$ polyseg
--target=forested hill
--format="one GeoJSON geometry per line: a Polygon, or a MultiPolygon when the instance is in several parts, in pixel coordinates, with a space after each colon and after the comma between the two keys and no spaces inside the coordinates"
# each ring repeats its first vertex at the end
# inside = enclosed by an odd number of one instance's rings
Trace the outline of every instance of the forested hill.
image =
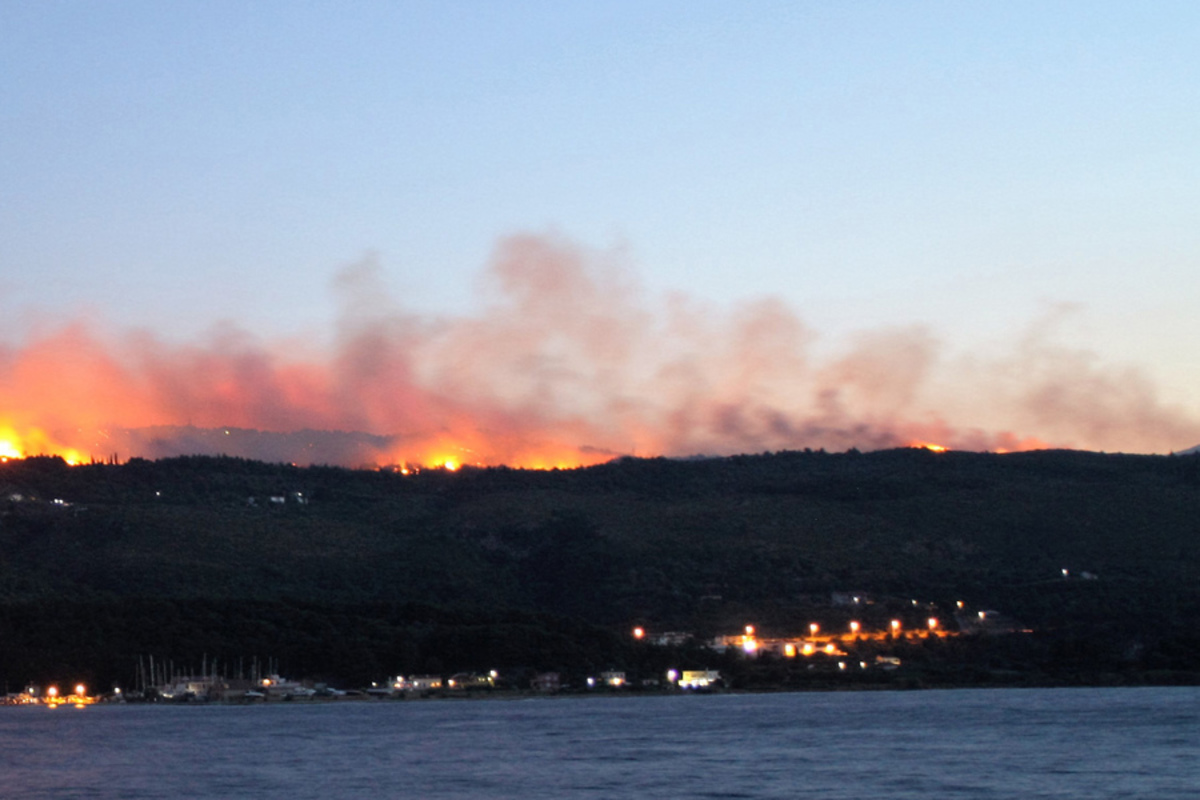
{"type": "MultiPolygon", "coordinates": [[[[1033,629],[1118,637],[1152,648],[1162,640],[1191,653],[1190,628],[1200,612],[1200,456],[1138,456],[1052,451],[1000,455],[903,449],[870,453],[794,452],[696,460],[626,459],[587,469],[545,472],[504,469],[427,470],[418,474],[277,465],[229,458],[198,457],[70,467],[55,457],[0,463],[0,625],[13,646],[0,666],[13,681],[38,658],[79,659],[42,632],[50,613],[65,615],[81,650],[115,666],[126,649],[286,649],[298,637],[311,653],[353,629],[359,661],[387,661],[371,649],[371,625],[411,627],[436,617],[442,625],[524,625],[532,646],[572,652],[579,631],[622,631],[635,622],[672,630],[718,633],[752,619],[783,632],[816,614],[837,615],[831,598],[848,592],[876,598],[882,614],[899,597],[950,609],[959,599],[976,608],[996,608],[1033,629]]],[[[417,660],[396,633],[387,657],[417,660]]]]}

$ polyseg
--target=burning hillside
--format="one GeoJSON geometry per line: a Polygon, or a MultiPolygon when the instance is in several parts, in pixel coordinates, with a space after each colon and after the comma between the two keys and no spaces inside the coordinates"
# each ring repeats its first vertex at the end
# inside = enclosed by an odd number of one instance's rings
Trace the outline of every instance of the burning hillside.
{"type": "Polygon", "coordinates": [[[727,454],[786,449],[866,450],[930,442],[953,449],[1012,450],[1053,446],[1166,453],[1176,442],[1200,440],[1200,422],[1158,402],[1152,386],[1136,372],[1100,366],[1089,354],[1055,347],[1044,334],[1027,334],[1003,357],[951,356],[931,334],[919,327],[862,334],[837,358],[814,357],[815,334],[781,303],[770,299],[726,310],[710,309],[679,295],[654,308],[615,264],[559,240],[522,235],[502,242],[485,274],[479,313],[461,318],[429,318],[387,301],[377,268],[366,263],[345,271],[336,282],[342,307],[329,342],[271,344],[227,325],[202,342],[177,344],[143,331],[105,331],[80,323],[33,335],[18,347],[0,348],[0,458],[55,452],[70,460],[215,452],[296,463],[575,466],[597,463],[621,454],[652,455],[727,454]]]}

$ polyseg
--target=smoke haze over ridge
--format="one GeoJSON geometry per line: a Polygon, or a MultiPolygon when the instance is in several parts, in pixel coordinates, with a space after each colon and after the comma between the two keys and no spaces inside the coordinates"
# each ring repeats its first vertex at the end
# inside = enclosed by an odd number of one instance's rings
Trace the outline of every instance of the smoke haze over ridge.
{"type": "Polygon", "coordinates": [[[0,439],[17,439],[24,454],[71,450],[85,457],[150,457],[207,452],[310,463],[471,463],[538,467],[586,465],[618,455],[721,455],[797,448],[876,449],[927,441],[955,449],[1004,450],[1053,446],[1107,451],[1166,452],[1200,442],[1200,419],[1160,402],[1153,383],[1135,368],[1105,364],[1088,352],[1055,344],[1053,315],[1028,326],[1002,353],[955,353],[924,326],[862,331],[835,355],[817,355],[819,336],[782,302],[772,299],[714,309],[679,293],[657,302],[647,298],[616,255],[592,252],[555,236],[519,235],[500,241],[480,283],[479,311],[456,317],[428,317],[389,300],[378,264],[369,258],[340,272],[335,282],[340,308],[331,341],[266,343],[227,323],[201,341],[177,345],[144,331],[109,331],[83,321],[29,335],[21,346],[0,346],[0,439]],[[352,444],[337,445],[324,433],[359,432],[352,444]],[[204,429],[220,430],[230,447],[222,448],[204,429]]]}

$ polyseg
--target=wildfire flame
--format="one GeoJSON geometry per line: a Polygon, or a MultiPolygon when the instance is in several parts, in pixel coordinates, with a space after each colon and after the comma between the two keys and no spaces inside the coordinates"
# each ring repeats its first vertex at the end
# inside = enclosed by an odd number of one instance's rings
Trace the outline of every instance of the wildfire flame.
{"type": "Polygon", "coordinates": [[[32,455],[57,455],[69,464],[74,465],[88,461],[89,457],[74,447],[62,443],[39,428],[33,427],[18,431],[13,425],[0,423],[0,461],[26,458],[32,455]]]}
{"type": "Polygon", "coordinates": [[[1011,356],[994,360],[950,358],[929,332],[919,327],[863,334],[843,354],[819,362],[811,352],[815,334],[777,300],[765,300],[721,312],[676,295],[659,308],[649,307],[619,265],[556,239],[519,235],[501,243],[484,279],[481,311],[470,317],[434,319],[407,312],[389,302],[377,268],[368,263],[348,269],[337,281],[343,307],[328,342],[265,344],[233,327],[218,328],[207,341],[176,346],[147,333],[112,332],[77,323],[39,333],[17,348],[0,343],[0,460],[55,453],[72,462],[201,453],[234,455],[274,461],[413,469],[503,465],[542,469],[586,466],[624,455],[722,455],[790,449],[869,450],[901,446],[1003,452],[1053,446],[1163,453],[1200,439],[1200,422],[1157,401],[1149,384],[1130,370],[1106,370],[1090,353],[1075,353],[1026,335],[1011,356]],[[1038,438],[1009,432],[1039,430],[1038,438]]]}

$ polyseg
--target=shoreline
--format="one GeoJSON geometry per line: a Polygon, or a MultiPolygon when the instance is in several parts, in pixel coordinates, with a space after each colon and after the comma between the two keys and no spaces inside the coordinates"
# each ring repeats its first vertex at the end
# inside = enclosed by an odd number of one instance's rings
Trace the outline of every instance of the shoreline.
{"type": "Polygon", "coordinates": [[[117,700],[105,697],[89,698],[83,702],[0,701],[0,706],[30,706],[83,708],[89,706],[147,706],[180,707],[220,706],[233,707],[272,706],[310,706],[453,702],[499,702],[537,699],[556,700],[599,698],[605,699],[737,695],[862,693],[891,692],[925,692],[977,690],[1127,689],[1164,688],[1200,688],[1200,671],[1177,671],[1161,680],[1145,680],[1141,682],[1101,680],[1070,682],[1065,681],[932,683],[903,682],[857,685],[833,684],[805,687],[784,686],[719,688],[698,690],[610,689],[570,689],[548,692],[503,689],[487,691],[405,693],[383,696],[359,695],[327,697],[303,697],[164,700],[117,700]]]}

